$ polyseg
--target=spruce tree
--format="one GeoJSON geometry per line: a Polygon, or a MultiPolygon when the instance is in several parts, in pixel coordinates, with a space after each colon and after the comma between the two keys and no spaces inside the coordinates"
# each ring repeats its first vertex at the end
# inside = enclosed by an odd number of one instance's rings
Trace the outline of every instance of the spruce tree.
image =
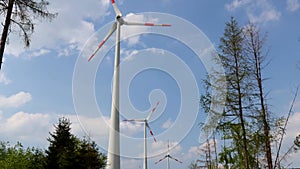
{"type": "Polygon", "coordinates": [[[60,118],[58,123],[55,127],[55,131],[52,133],[50,133],[50,138],[48,138],[50,145],[46,151],[46,155],[47,163],[45,168],[48,169],[103,169],[106,164],[106,157],[104,154],[100,153],[96,143],[90,140],[85,139],[81,140],[71,133],[71,123],[69,119],[62,117],[64,118],[60,118]]]}
{"type": "Polygon", "coordinates": [[[50,142],[50,144],[47,151],[46,149],[47,158],[47,162],[46,169],[69,169],[76,168],[77,161],[76,157],[78,153],[78,139],[72,134],[71,133],[71,129],[70,127],[71,123],[68,119],[64,118],[60,118],[57,126],[55,126],[55,130],[54,133],[50,133],[50,138],[46,139],[50,142]]]}
{"type": "Polygon", "coordinates": [[[97,147],[96,142],[84,139],[80,142],[80,146],[79,153],[80,155],[78,163],[79,163],[79,166],[77,166],[77,169],[104,169],[106,165],[106,157],[104,154],[100,153],[99,154],[99,150],[97,147]]]}

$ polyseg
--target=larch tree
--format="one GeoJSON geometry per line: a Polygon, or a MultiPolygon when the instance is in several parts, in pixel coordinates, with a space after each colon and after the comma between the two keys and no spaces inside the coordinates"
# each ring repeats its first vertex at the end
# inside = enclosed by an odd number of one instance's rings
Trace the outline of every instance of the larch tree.
{"type": "Polygon", "coordinates": [[[24,42],[26,47],[29,47],[30,43],[30,37],[34,30],[34,25],[35,27],[34,20],[37,19],[47,19],[51,20],[58,14],[52,13],[47,10],[47,6],[49,5],[49,1],[43,0],[38,1],[36,0],[0,0],[0,14],[4,16],[3,27],[0,42],[0,70],[1,70],[4,54],[6,44],[9,34],[13,30],[18,30],[19,34],[22,38],[24,42]]]}
{"type": "Polygon", "coordinates": [[[264,148],[265,156],[267,160],[267,168],[269,169],[273,169],[272,158],[271,142],[270,129],[270,123],[266,102],[263,86],[262,67],[262,65],[265,59],[265,56],[263,52],[263,48],[265,41],[265,36],[262,36],[259,30],[256,25],[250,23],[250,24],[245,27],[244,30],[245,38],[244,43],[245,41],[245,50],[252,62],[254,73],[253,71],[254,78],[256,82],[255,89],[256,87],[255,93],[253,93],[253,94],[257,101],[257,106],[252,106],[257,108],[256,112],[257,110],[258,114],[256,117],[258,117],[258,121],[257,125],[261,125],[263,129],[263,134],[259,135],[262,136],[262,140],[264,141],[264,148]]]}
{"type": "Polygon", "coordinates": [[[225,70],[227,83],[227,102],[224,117],[230,117],[229,124],[227,120],[226,124],[229,125],[229,128],[233,142],[238,153],[239,157],[240,164],[238,164],[240,168],[250,169],[250,159],[249,154],[247,133],[247,129],[246,112],[249,107],[249,100],[248,94],[250,90],[251,85],[250,80],[250,74],[249,61],[244,54],[243,47],[243,41],[244,39],[242,30],[235,19],[231,18],[230,22],[226,23],[223,38],[222,36],[220,40],[221,44],[219,46],[220,52],[219,56],[222,62],[223,66],[225,70]]]}

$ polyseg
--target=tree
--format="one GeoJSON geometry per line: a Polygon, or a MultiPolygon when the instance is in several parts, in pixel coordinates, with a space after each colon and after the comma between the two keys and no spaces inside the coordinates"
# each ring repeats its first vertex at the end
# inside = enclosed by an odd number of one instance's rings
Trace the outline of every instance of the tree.
{"type": "Polygon", "coordinates": [[[222,118],[218,122],[217,131],[222,134],[221,138],[224,142],[218,160],[223,164],[225,168],[241,168],[245,169],[254,168],[265,167],[265,158],[267,162],[266,166],[270,169],[272,168],[272,158],[271,143],[270,124],[271,126],[270,114],[268,111],[263,89],[262,66],[264,56],[263,51],[264,37],[261,36],[259,31],[252,23],[244,27],[240,27],[235,19],[231,18],[226,24],[223,37],[220,38],[219,53],[219,57],[225,71],[226,77],[226,100],[224,112],[211,112],[210,108],[211,102],[216,102],[219,97],[212,97],[209,91],[216,90],[223,90],[224,86],[219,86],[214,83],[220,80],[219,72],[213,72],[208,78],[204,80],[205,89],[205,93],[201,96],[200,101],[201,106],[206,113],[222,114],[222,118]],[[213,83],[209,79],[214,78],[213,83]]]}
{"type": "Polygon", "coordinates": [[[80,147],[79,152],[80,156],[79,161],[79,166],[77,166],[77,169],[104,169],[106,165],[106,156],[101,153],[99,153],[99,149],[97,147],[96,142],[84,139],[80,142],[80,147]]]}
{"type": "Polygon", "coordinates": [[[197,166],[197,162],[191,162],[189,166],[187,167],[190,169],[199,169],[198,164],[197,166]]]}
{"type": "Polygon", "coordinates": [[[252,58],[253,62],[252,61],[254,68],[254,78],[256,82],[255,88],[256,87],[258,92],[254,93],[258,101],[257,105],[260,106],[256,109],[259,113],[257,117],[259,122],[258,125],[260,125],[259,123],[262,123],[263,130],[264,132],[260,135],[264,137],[263,138],[265,147],[265,157],[266,155],[268,169],[273,169],[272,158],[270,131],[270,127],[268,117],[267,111],[267,107],[265,102],[265,98],[263,88],[262,68],[262,64],[264,60],[264,55],[262,54],[263,46],[265,39],[265,38],[261,36],[259,31],[257,27],[253,24],[249,24],[244,30],[245,36],[245,49],[250,58],[252,58]]]}
{"type": "Polygon", "coordinates": [[[248,94],[251,89],[248,88],[252,86],[249,85],[250,70],[248,58],[245,57],[243,49],[243,33],[237,22],[234,18],[231,18],[231,21],[227,23],[225,29],[223,37],[220,38],[221,43],[219,46],[220,52],[220,56],[219,56],[222,61],[225,71],[227,79],[227,102],[225,116],[232,116],[235,120],[230,119],[231,124],[235,121],[236,125],[232,126],[231,134],[236,137],[232,139],[236,145],[237,150],[239,151],[240,161],[244,163],[241,167],[248,169],[250,168],[249,159],[250,161],[249,155],[247,139],[245,115],[245,112],[248,107],[248,103],[250,99],[248,94]]]}
{"type": "Polygon", "coordinates": [[[77,161],[76,157],[78,148],[78,139],[72,134],[71,133],[71,129],[70,127],[71,123],[68,119],[64,118],[60,118],[57,126],[55,126],[55,132],[50,134],[51,137],[47,139],[50,143],[50,144],[47,151],[46,149],[47,159],[47,164],[46,168],[50,169],[53,168],[61,169],[76,168],[77,161]]]}
{"type": "Polygon", "coordinates": [[[11,146],[7,143],[1,142],[0,145],[0,168],[3,169],[44,169],[45,157],[42,151],[38,149],[34,148],[30,148],[24,149],[21,143],[17,143],[16,145],[11,146]]]}
{"type": "Polygon", "coordinates": [[[106,156],[99,152],[97,145],[93,142],[85,140],[81,140],[79,139],[71,133],[71,123],[69,119],[65,118],[60,118],[58,123],[55,127],[54,133],[50,133],[50,138],[47,140],[51,143],[46,151],[47,159],[46,169],[71,169],[75,168],[80,169],[97,169],[104,168],[106,163],[106,156]]]}
{"type": "Polygon", "coordinates": [[[30,44],[30,36],[34,31],[34,24],[33,20],[38,18],[43,19],[52,19],[57,15],[47,11],[47,7],[49,4],[49,2],[45,0],[40,0],[39,2],[36,0],[1,0],[0,3],[0,14],[6,15],[5,16],[5,18],[1,37],[0,42],[0,71],[3,59],[4,51],[8,36],[9,32],[11,32],[12,28],[12,26],[16,26],[16,27],[19,31],[20,36],[22,36],[24,43],[27,48],[30,44]]]}

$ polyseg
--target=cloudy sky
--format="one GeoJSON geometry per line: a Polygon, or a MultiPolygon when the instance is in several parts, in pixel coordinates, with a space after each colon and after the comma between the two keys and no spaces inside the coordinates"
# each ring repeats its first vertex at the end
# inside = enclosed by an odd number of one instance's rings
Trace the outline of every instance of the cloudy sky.
{"type": "MultiPolygon", "coordinates": [[[[121,108],[122,120],[132,118],[145,118],[157,101],[161,101],[150,121],[150,125],[157,138],[158,142],[153,142],[152,137],[148,138],[150,159],[149,164],[150,168],[158,167],[165,168],[165,161],[155,166],[154,163],[166,152],[168,139],[172,148],[170,153],[185,163],[181,164],[172,163],[173,169],[186,168],[190,162],[197,158],[200,145],[198,139],[200,133],[198,123],[205,121],[205,115],[200,113],[197,117],[198,108],[198,95],[203,91],[201,81],[205,76],[207,64],[204,59],[198,58],[199,53],[205,54],[205,50],[198,50],[193,46],[197,41],[194,37],[201,37],[200,44],[205,46],[210,42],[212,46],[218,46],[219,40],[223,33],[225,22],[229,21],[232,15],[236,18],[240,25],[246,25],[250,21],[258,24],[262,32],[266,32],[267,37],[266,48],[269,63],[264,70],[264,77],[269,79],[265,82],[265,90],[268,94],[268,103],[275,116],[283,116],[287,113],[297,85],[300,81],[299,77],[300,47],[300,0],[292,0],[275,1],[269,0],[227,0],[222,2],[217,0],[203,1],[192,0],[188,2],[181,0],[155,0],[149,1],[115,0],[127,20],[139,22],[147,22],[172,23],[172,28],[122,27],[121,58],[121,108]]],[[[49,9],[59,14],[51,23],[36,21],[35,32],[32,36],[30,48],[25,48],[22,42],[17,35],[11,34],[5,52],[3,67],[0,73],[0,140],[14,143],[20,141],[26,146],[45,148],[49,145],[46,139],[53,128],[59,117],[65,116],[71,119],[73,132],[80,137],[86,135],[92,138],[105,151],[107,146],[111,99],[111,81],[113,72],[114,50],[113,46],[114,34],[100,52],[90,63],[86,61],[89,56],[110,28],[115,16],[109,0],[91,0],[75,3],[69,0],[59,1],[50,0],[49,9]]],[[[127,158],[122,159],[123,168],[137,168],[142,167],[142,139],[143,129],[142,124],[136,124],[121,121],[122,142],[121,148],[123,155],[127,158]]],[[[287,149],[292,143],[295,137],[300,131],[300,100],[297,99],[288,127],[288,131],[284,143],[283,150],[287,149]]],[[[300,167],[299,154],[292,154],[284,164],[296,167],[300,167]]]]}

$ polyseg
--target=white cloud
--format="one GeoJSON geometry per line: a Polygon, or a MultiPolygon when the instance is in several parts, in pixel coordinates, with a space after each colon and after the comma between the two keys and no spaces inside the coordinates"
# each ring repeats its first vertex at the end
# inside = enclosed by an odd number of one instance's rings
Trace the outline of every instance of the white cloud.
{"type": "Polygon", "coordinates": [[[126,158],[122,158],[121,160],[121,164],[122,168],[126,169],[130,169],[137,168],[135,169],[142,168],[143,164],[143,161],[142,160],[126,158]]]}
{"type": "Polygon", "coordinates": [[[249,0],[233,0],[230,4],[226,4],[225,7],[228,11],[232,11],[236,9],[237,8],[241,7],[249,3],[251,1],[249,0]]]}
{"type": "Polygon", "coordinates": [[[281,15],[281,13],[275,9],[271,8],[269,9],[262,9],[261,13],[257,14],[254,13],[250,11],[248,12],[248,16],[250,20],[250,22],[257,23],[264,23],[270,21],[275,21],[280,19],[281,15]]]}
{"type": "MultiPolygon", "coordinates": [[[[149,27],[145,26],[128,26],[124,25],[122,30],[121,33],[121,39],[128,36],[133,34],[142,32],[146,32],[149,27]]],[[[150,22],[157,23],[158,20],[153,18],[146,18],[142,15],[131,13],[129,13],[124,17],[125,21],[130,22],[143,23],[150,22]]],[[[127,44],[129,47],[134,46],[138,44],[142,44],[142,42],[140,40],[140,35],[136,35],[138,36],[132,36],[127,39],[126,40],[127,44]]]]}
{"type": "Polygon", "coordinates": [[[93,139],[98,138],[103,138],[108,136],[109,126],[107,125],[109,122],[109,117],[104,116],[102,117],[93,117],[79,116],[71,114],[67,114],[69,115],[60,115],[66,117],[72,122],[72,132],[76,135],[80,137],[85,136],[91,137],[93,139]]]}
{"type": "Polygon", "coordinates": [[[281,16],[281,12],[277,10],[275,6],[273,5],[273,1],[269,0],[255,0],[251,1],[247,0],[233,0],[230,4],[226,4],[225,7],[228,11],[232,11],[238,8],[242,8],[246,13],[250,21],[256,23],[263,23],[271,21],[275,21],[279,20],[281,16]]]}
{"type": "Polygon", "coordinates": [[[163,123],[162,128],[167,129],[171,127],[174,122],[170,119],[167,120],[167,121],[163,123]]]}
{"type": "Polygon", "coordinates": [[[199,153],[199,146],[194,146],[190,147],[190,149],[188,151],[188,153],[193,155],[193,156],[197,155],[198,157],[199,153]]]}
{"type": "Polygon", "coordinates": [[[50,53],[51,51],[47,49],[42,49],[44,48],[40,49],[36,51],[32,52],[32,54],[28,57],[32,58],[33,57],[37,57],[50,53]]]}
{"type": "MultiPolygon", "coordinates": [[[[208,144],[207,143],[207,142],[204,143],[198,146],[191,146],[188,151],[187,154],[184,155],[184,159],[188,159],[191,160],[199,157],[201,153],[202,155],[204,152],[203,150],[207,149],[208,144]]],[[[214,143],[212,138],[211,140],[210,138],[209,143],[211,149],[209,150],[214,151],[213,146],[214,143]]],[[[218,140],[214,140],[216,141],[216,144],[218,144],[218,140]]]]}
{"type": "MultiPolygon", "coordinates": [[[[84,124],[88,123],[87,124],[86,128],[83,129],[78,120],[77,116],[72,114],[68,114],[60,115],[53,113],[30,113],[22,111],[16,113],[8,117],[1,115],[3,114],[0,110],[0,140],[5,141],[9,141],[14,143],[19,141],[26,146],[34,146],[40,148],[45,148],[49,144],[46,138],[50,137],[49,132],[54,132],[54,125],[56,125],[59,117],[65,117],[71,120],[71,132],[75,135],[81,138],[88,135],[90,137],[95,141],[99,141],[94,138],[101,139],[106,139],[100,142],[107,142],[108,128],[105,122],[109,121],[107,117],[100,118],[96,118],[80,117],[84,124]]],[[[100,146],[102,146],[99,142],[96,143],[100,146]]]]}
{"type": "Polygon", "coordinates": [[[7,85],[11,83],[11,81],[6,75],[4,72],[5,71],[0,71],[0,83],[7,85]]]}
{"type": "Polygon", "coordinates": [[[285,138],[288,139],[295,139],[296,135],[300,134],[300,125],[299,121],[300,117],[300,112],[299,112],[297,113],[296,113],[290,116],[290,117],[287,128],[287,133],[285,134],[287,134],[285,138]]]}
{"type": "Polygon", "coordinates": [[[180,142],[170,142],[168,143],[167,141],[156,141],[158,142],[153,142],[150,146],[149,154],[161,154],[163,155],[167,153],[168,149],[168,144],[169,144],[170,150],[170,154],[177,154],[182,151],[182,148],[180,144],[178,143],[180,142]]]}
{"type": "MultiPolygon", "coordinates": [[[[93,22],[101,22],[101,18],[109,14],[108,13],[107,10],[109,6],[109,1],[100,1],[96,0],[86,1],[80,1],[75,3],[70,0],[63,1],[51,1],[49,7],[50,11],[58,12],[58,16],[50,22],[45,21],[41,22],[37,22],[34,34],[32,35],[30,51],[34,52],[42,48],[46,48],[50,50],[57,50],[60,54],[60,50],[64,51],[64,48],[68,48],[68,46],[76,44],[76,50],[80,50],[86,41],[95,31],[93,22]]],[[[13,36],[10,36],[10,44],[6,48],[6,53],[11,54],[18,57],[25,51],[24,46],[17,35],[13,36]]]]}
{"type": "Polygon", "coordinates": [[[300,8],[300,4],[299,0],[288,0],[286,1],[287,5],[287,10],[292,12],[296,11],[300,8]]]}
{"type": "Polygon", "coordinates": [[[32,97],[30,93],[21,91],[21,92],[18,93],[10,96],[9,97],[1,96],[0,94],[0,107],[4,107],[8,108],[13,107],[19,107],[25,104],[30,101],[31,101],[32,97]]]}
{"type": "Polygon", "coordinates": [[[5,141],[15,142],[19,141],[23,144],[30,144],[32,147],[33,145],[34,144],[46,146],[46,139],[48,135],[48,133],[53,127],[51,121],[51,115],[36,113],[38,114],[33,114],[20,111],[16,113],[10,117],[6,119],[5,120],[2,116],[2,120],[0,117],[0,140],[5,141]]]}
{"type": "MultiPolygon", "coordinates": [[[[289,149],[291,145],[292,146],[296,136],[300,134],[300,125],[299,121],[300,117],[300,112],[297,112],[290,116],[286,131],[286,136],[285,134],[284,138],[281,151],[281,155],[283,155],[286,151],[287,153],[288,147],[289,149]]],[[[296,167],[300,165],[299,157],[300,153],[299,151],[296,153],[289,154],[288,159],[287,157],[285,162],[284,160],[283,163],[288,164],[290,164],[292,161],[292,165],[289,167],[296,167]]]]}
{"type": "Polygon", "coordinates": [[[125,122],[121,122],[120,126],[121,130],[121,133],[123,133],[128,136],[131,136],[139,132],[144,131],[143,129],[144,127],[143,128],[143,123],[125,122]]]}
{"type": "Polygon", "coordinates": [[[122,57],[122,61],[126,61],[124,62],[128,61],[132,61],[135,57],[136,54],[138,54],[138,50],[129,50],[121,49],[120,53],[122,57]]]}

